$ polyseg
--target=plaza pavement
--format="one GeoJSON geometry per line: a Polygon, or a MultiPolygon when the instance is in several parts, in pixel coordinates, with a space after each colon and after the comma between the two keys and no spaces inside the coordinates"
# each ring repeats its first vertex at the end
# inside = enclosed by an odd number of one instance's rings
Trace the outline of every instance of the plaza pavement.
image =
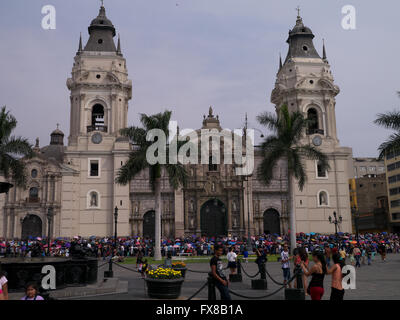
{"type": "MultiPolygon", "coordinates": [[[[387,262],[381,262],[380,257],[377,255],[371,266],[364,265],[356,270],[356,290],[346,290],[344,300],[372,300],[376,299],[387,300],[400,300],[400,254],[389,254],[387,257],[387,262]]],[[[81,298],[78,300],[140,300],[149,299],[146,295],[144,280],[142,280],[140,274],[119,267],[114,265],[114,276],[124,281],[128,281],[128,293],[81,298]]],[[[251,289],[251,280],[243,273],[243,283],[231,283],[230,289],[243,295],[255,297],[274,292],[279,286],[275,284],[267,277],[268,283],[268,290],[264,291],[251,289]]],[[[185,281],[183,285],[180,300],[185,300],[195,292],[206,282],[207,273],[199,273],[187,272],[185,281]]],[[[282,274],[280,262],[268,262],[267,269],[273,278],[278,282],[282,282],[282,274]]],[[[188,268],[193,270],[208,271],[209,267],[208,263],[189,263],[188,268]]],[[[323,300],[328,300],[330,295],[330,291],[331,276],[326,276],[324,285],[325,289],[323,300]]],[[[248,274],[253,275],[257,272],[257,265],[253,262],[249,262],[243,265],[248,274]]],[[[284,300],[284,290],[278,291],[278,293],[266,299],[273,300],[284,300]]],[[[193,299],[198,300],[207,300],[207,287],[193,299]]],[[[99,276],[100,280],[108,266],[105,266],[99,269],[99,276]]],[[[135,269],[135,265],[129,264],[122,265],[131,269],[135,269]]],[[[242,298],[231,296],[235,300],[242,300],[242,298]]],[[[216,297],[219,298],[219,292],[216,297]]],[[[99,265],[103,262],[99,261],[99,265]]]]}

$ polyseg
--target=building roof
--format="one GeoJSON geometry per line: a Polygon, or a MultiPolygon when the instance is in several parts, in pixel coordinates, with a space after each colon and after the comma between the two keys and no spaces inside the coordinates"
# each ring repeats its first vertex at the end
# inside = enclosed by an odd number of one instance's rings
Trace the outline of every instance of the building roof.
{"type": "Polygon", "coordinates": [[[289,44],[289,48],[285,63],[289,61],[292,58],[317,58],[321,59],[320,55],[319,55],[314,46],[313,41],[314,35],[311,29],[304,25],[302,18],[298,14],[296,24],[293,29],[289,31],[289,36],[286,42],[289,44]]]}
{"type": "Polygon", "coordinates": [[[91,24],[88,29],[90,37],[83,51],[111,52],[116,52],[117,50],[113,39],[116,34],[115,28],[111,21],[107,17],[105,8],[102,4],[98,16],[92,20],[91,24]]]}

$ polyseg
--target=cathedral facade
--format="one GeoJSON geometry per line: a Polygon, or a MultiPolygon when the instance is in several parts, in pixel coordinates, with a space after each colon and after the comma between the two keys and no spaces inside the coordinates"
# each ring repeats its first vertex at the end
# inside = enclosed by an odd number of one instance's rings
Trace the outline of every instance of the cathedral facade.
{"type": "MultiPolygon", "coordinates": [[[[57,128],[51,135],[51,145],[41,148],[37,140],[34,158],[25,160],[28,176],[26,188],[12,188],[7,195],[0,198],[0,236],[8,238],[27,238],[47,235],[48,228],[52,237],[95,236],[112,236],[114,228],[114,210],[118,207],[118,236],[154,236],[154,214],[155,198],[149,182],[149,173],[145,169],[125,187],[114,183],[118,171],[126,161],[132,149],[130,141],[120,135],[120,129],[127,127],[128,102],[132,97],[132,83],[129,79],[126,61],[121,51],[120,39],[115,42],[116,30],[102,6],[98,15],[89,26],[89,40],[84,47],[80,38],[78,51],[75,57],[71,77],[66,81],[70,94],[70,126],[67,146],[64,146],[64,133],[57,128]]],[[[283,158],[274,170],[274,179],[267,187],[254,174],[248,177],[236,175],[234,166],[230,164],[187,164],[188,180],[186,186],[176,190],[171,187],[166,174],[162,174],[162,236],[167,237],[181,237],[187,235],[245,235],[248,231],[253,235],[265,233],[287,234],[289,228],[288,209],[288,190],[292,190],[292,207],[296,215],[297,232],[311,232],[332,233],[334,229],[327,219],[335,212],[343,219],[340,231],[351,232],[348,178],[348,162],[352,156],[351,148],[341,147],[337,138],[335,112],[335,97],[340,91],[334,83],[324,48],[322,58],[314,48],[312,31],[304,25],[302,19],[298,16],[295,27],[289,32],[287,58],[280,65],[271,99],[277,110],[285,103],[292,111],[297,110],[316,120],[304,135],[303,142],[316,145],[329,156],[330,169],[323,173],[315,161],[305,160],[308,182],[303,191],[299,190],[295,181],[288,181],[287,166],[283,158]]],[[[220,118],[211,107],[200,128],[222,130],[220,118]]],[[[256,146],[255,151],[255,171],[262,158],[256,146]]]]}

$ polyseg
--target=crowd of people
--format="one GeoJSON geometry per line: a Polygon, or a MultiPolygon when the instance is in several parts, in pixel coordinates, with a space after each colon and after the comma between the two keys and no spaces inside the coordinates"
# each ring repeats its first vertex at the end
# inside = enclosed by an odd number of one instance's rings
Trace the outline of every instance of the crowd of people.
{"type": "MultiPolygon", "coordinates": [[[[348,262],[356,267],[371,264],[377,254],[380,254],[382,261],[386,262],[386,253],[400,253],[400,235],[383,232],[362,234],[357,237],[353,234],[341,233],[333,235],[328,235],[313,233],[300,233],[296,235],[296,248],[289,248],[288,244],[290,240],[289,235],[265,234],[248,239],[239,237],[199,237],[195,236],[173,239],[162,239],[161,250],[164,257],[170,257],[184,254],[192,256],[212,256],[210,263],[211,271],[223,299],[230,299],[227,288],[228,282],[222,271],[221,255],[227,254],[228,264],[231,274],[235,273],[236,263],[239,253],[246,262],[250,252],[255,252],[257,256],[256,263],[268,260],[268,255],[277,255],[282,266],[284,282],[286,286],[291,286],[291,262],[294,266],[293,272],[300,267],[302,271],[303,286],[312,300],[320,300],[324,293],[323,282],[326,275],[332,275],[331,300],[342,300],[344,295],[341,279],[343,266],[348,262]],[[312,257],[313,265],[309,266],[309,257],[312,257]],[[307,277],[312,278],[307,285],[307,277]]],[[[75,254],[83,254],[103,259],[111,257],[123,260],[126,257],[136,257],[139,265],[143,265],[146,257],[152,257],[154,252],[154,239],[138,237],[104,238],[92,237],[86,238],[77,236],[71,239],[67,238],[48,239],[42,238],[33,238],[26,240],[12,240],[0,239],[0,257],[38,257],[42,256],[63,257],[68,257],[75,254]]],[[[35,284],[29,284],[26,289],[25,300],[41,300],[35,284]]],[[[0,274],[0,299],[7,299],[8,295],[7,286],[7,280],[4,274],[0,274]]]]}
{"type": "MultiPolygon", "coordinates": [[[[78,244],[85,248],[91,255],[100,258],[106,258],[112,254],[122,257],[136,257],[139,251],[145,257],[153,257],[154,249],[154,241],[148,238],[136,237],[122,237],[117,239],[105,237],[101,238],[95,237],[85,238],[77,236],[71,239],[67,238],[51,239],[49,248],[47,238],[34,238],[26,240],[10,240],[0,239],[0,256],[15,257],[32,257],[43,256],[68,257],[71,253],[71,248],[74,244],[78,244]]],[[[400,253],[400,239],[397,234],[381,233],[371,233],[360,235],[357,240],[355,235],[342,233],[335,235],[327,235],[312,233],[303,233],[297,234],[297,245],[304,248],[309,254],[319,248],[323,249],[337,247],[350,255],[352,262],[358,266],[366,259],[369,263],[371,257],[383,249],[388,253],[400,253]]],[[[244,255],[248,254],[248,242],[246,238],[236,237],[225,237],[213,238],[192,236],[183,238],[171,239],[162,239],[161,252],[163,256],[175,256],[184,254],[189,256],[211,256],[214,251],[214,246],[218,244],[224,246],[224,255],[232,247],[235,253],[244,255]]],[[[283,243],[289,243],[289,235],[280,236],[276,235],[261,235],[250,239],[252,250],[259,248],[269,254],[279,254],[283,251],[283,243]]]]}

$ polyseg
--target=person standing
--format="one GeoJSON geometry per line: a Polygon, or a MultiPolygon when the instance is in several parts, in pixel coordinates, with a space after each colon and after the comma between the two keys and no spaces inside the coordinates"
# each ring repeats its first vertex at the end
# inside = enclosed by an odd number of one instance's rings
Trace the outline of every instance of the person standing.
{"type": "Polygon", "coordinates": [[[379,249],[381,256],[382,262],[386,262],[386,248],[385,244],[381,244],[379,248],[379,249]]]}
{"type": "Polygon", "coordinates": [[[344,265],[344,261],[342,259],[339,254],[334,254],[332,257],[334,263],[332,267],[328,270],[327,269],[327,274],[331,274],[332,276],[331,292],[330,301],[343,301],[344,294],[344,290],[342,286],[342,280],[343,276],[342,273],[342,269],[344,265]]]}
{"type": "Polygon", "coordinates": [[[325,275],[327,272],[327,268],[324,253],[316,249],[312,254],[314,265],[309,269],[305,266],[304,262],[301,262],[301,266],[305,275],[308,277],[311,276],[311,280],[308,287],[308,294],[310,294],[312,300],[321,300],[324,293],[323,283],[325,275]]]}
{"type": "Polygon", "coordinates": [[[361,267],[360,261],[361,255],[361,250],[357,247],[359,246],[356,246],[353,251],[353,254],[355,258],[356,262],[355,267],[361,267]]]}
{"type": "Polygon", "coordinates": [[[290,289],[291,287],[291,283],[287,281],[291,280],[290,279],[290,257],[289,253],[288,246],[287,244],[284,244],[283,249],[281,253],[281,261],[283,274],[284,282],[285,287],[289,286],[290,289]]]}
{"type": "Polygon", "coordinates": [[[225,276],[223,272],[223,267],[222,262],[220,258],[223,252],[223,247],[219,245],[215,245],[214,248],[214,255],[211,259],[210,261],[211,275],[213,277],[214,283],[217,288],[220,292],[221,300],[231,300],[228,287],[228,281],[225,276]]]}
{"type": "Polygon", "coordinates": [[[234,251],[234,248],[232,247],[231,246],[227,255],[228,265],[229,270],[230,268],[230,274],[232,275],[236,274],[237,264],[236,259],[237,261],[237,255],[234,251]]]}
{"type": "Polygon", "coordinates": [[[0,300],[9,300],[8,293],[8,281],[6,277],[4,272],[2,270],[1,272],[1,267],[0,270],[0,292],[1,290],[0,296],[0,300]]]}

